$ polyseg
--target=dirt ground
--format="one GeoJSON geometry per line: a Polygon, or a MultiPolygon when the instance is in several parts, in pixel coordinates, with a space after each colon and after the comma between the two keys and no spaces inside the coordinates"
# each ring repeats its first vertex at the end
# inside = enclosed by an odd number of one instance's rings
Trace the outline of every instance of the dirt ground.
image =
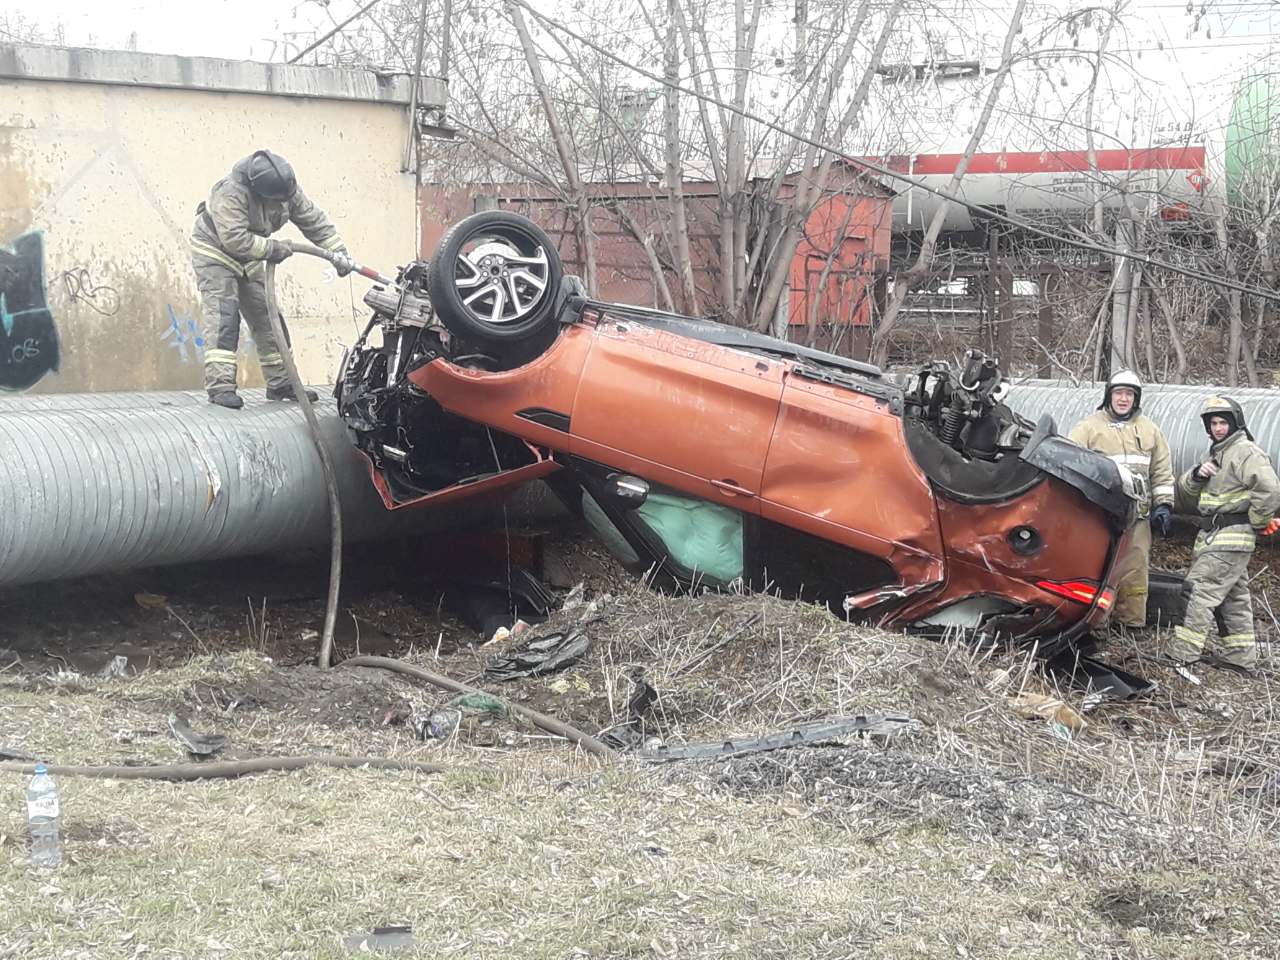
{"type": "MultiPolygon", "coordinates": [[[[402,658],[599,733],[633,731],[637,742],[675,745],[756,736],[835,716],[889,711],[912,719],[900,734],[701,762],[604,764],[517,718],[469,708],[447,739],[417,738],[415,720],[456,707],[452,694],[385,670],[313,667],[327,570],[322,555],[210,564],[35,587],[0,594],[0,750],[73,765],[176,764],[190,759],[168,729],[171,712],[230,741],[217,759],[326,754],[441,762],[443,774],[321,768],[187,784],[61,777],[67,864],[52,873],[29,867],[22,804],[27,775],[0,770],[0,957],[344,957],[344,937],[390,923],[411,926],[418,956],[521,957],[1179,957],[1280,955],[1280,925],[1274,917],[1280,738],[1272,731],[1280,664],[1268,643],[1256,678],[1205,668],[1194,684],[1152,659],[1160,639],[1147,631],[1113,638],[1102,655],[1158,683],[1142,700],[1098,703],[1043,676],[1024,654],[995,654],[843,624],[819,609],[758,596],[661,597],[626,577],[593,545],[568,531],[543,538],[544,576],[560,596],[582,581],[581,601],[518,637],[484,645],[406,548],[348,557],[337,659],[360,653],[402,658]],[[550,676],[499,682],[483,679],[484,666],[534,636],[585,630],[591,645],[581,660],[550,676]],[[630,727],[628,702],[647,683],[658,696],[630,727]],[[99,675],[118,655],[128,658],[122,672],[99,675]]],[[[1271,556],[1258,566],[1259,634],[1270,639],[1271,556]]],[[[1158,563],[1177,570],[1187,544],[1159,544],[1158,563]]]]}

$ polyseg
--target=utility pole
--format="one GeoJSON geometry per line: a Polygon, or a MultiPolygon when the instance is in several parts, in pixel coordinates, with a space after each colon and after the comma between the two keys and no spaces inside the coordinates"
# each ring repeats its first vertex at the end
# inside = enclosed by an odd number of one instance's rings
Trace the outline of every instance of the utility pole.
{"type": "Polygon", "coordinates": [[[808,0],[795,0],[794,8],[795,58],[793,73],[795,79],[801,80],[805,77],[807,69],[806,55],[807,41],[807,12],[808,0]]]}
{"type": "Polygon", "coordinates": [[[1135,243],[1135,225],[1130,207],[1127,202],[1116,225],[1116,247],[1122,255],[1116,257],[1113,267],[1113,290],[1111,331],[1108,374],[1112,375],[1128,366],[1126,351],[1128,342],[1129,306],[1132,282],[1132,262],[1128,254],[1132,253],[1135,243]]]}

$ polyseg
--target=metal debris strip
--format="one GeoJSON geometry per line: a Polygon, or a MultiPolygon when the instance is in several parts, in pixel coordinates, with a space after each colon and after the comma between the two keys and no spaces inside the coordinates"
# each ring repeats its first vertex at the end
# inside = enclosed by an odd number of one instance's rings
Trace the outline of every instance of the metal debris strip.
{"type": "Polygon", "coordinates": [[[887,738],[909,729],[916,721],[907,715],[888,713],[878,713],[839,718],[802,725],[789,730],[750,739],[729,740],[713,743],[666,745],[636,751],[632,756],[652,762],[719,759],[808,745],[834,740],[856,733],[887,738]]]}
{"type": "Polygon", "coordinates": [[[343,945],[346,950],[359,953],[384,953],[414,950],[415,944],[411,927],[406,925],[376,927],[369,933],[354,933],[344,938],[343,945]]]}
{"type": "Polygon", "coordinates": [[[190,753],[197,756],[208,756],[225,747],[230,742],[226,736],[218,734],[205,734],[197,732],[183,719],[172,712],[167,719],[171,731],[190,753]]]}

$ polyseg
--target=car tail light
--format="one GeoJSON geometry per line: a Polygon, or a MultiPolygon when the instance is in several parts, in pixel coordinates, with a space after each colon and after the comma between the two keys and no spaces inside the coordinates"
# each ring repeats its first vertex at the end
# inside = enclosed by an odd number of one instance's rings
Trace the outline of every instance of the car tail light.
{"type": "Polygon", "coordinates": [[[1114,600],[1114,591],[1109,588],[1100,588],[1097,582],[1086,580],[1057,581],[1041,580],[1036,583],[1039,588],[1086,605],[1092,604],[1096,601],[1099,608],[1103,610],[1109,610],[1114,600]]]}

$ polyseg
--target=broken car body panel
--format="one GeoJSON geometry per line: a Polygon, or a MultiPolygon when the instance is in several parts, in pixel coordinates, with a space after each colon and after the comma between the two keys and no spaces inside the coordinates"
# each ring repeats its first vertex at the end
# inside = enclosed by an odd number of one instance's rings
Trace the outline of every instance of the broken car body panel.
{"type": "Polygon", "coordinates": [[[550,291],[560,267],[541,230],[510,213],[476,214],[447,234],[435,261],[402,269],[396,291],[378,287],[367,296],[384,342],[378,347],[362,338],[343,367],[337,390],[340,408],[388,506],[431,505],[543,476],[625,564],[681,584],[742,585],[811,599],[891,625],[943,629],[959,625],[1019,636],[1070,638],[1106,616],[1113,562],[1132,514],[1132,495],[1111,461],[1054,436],[1051,422],[1034,430],[1002,404],[1003,382],[995,363],[972,351],[961,371],[933,363],[903,389],[885,379],[875,367],[734,328],[650,310],[591,301],[566,285],[550,291]],[[525,283],[508,263],[552,264],[546,275],[525,283]],[[481,238],[482,261],[468,261],[466,238],[481,238]],[[501,244],[486,233],[486,216],[497,219],[501,244]],[[396,311],[397,302],[412,304],[410,317],[396,311]]]}

